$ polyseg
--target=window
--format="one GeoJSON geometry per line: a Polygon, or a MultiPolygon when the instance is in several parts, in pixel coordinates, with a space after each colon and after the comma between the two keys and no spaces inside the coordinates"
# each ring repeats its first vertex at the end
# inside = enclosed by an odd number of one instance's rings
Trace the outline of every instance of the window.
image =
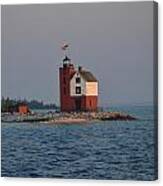
{"type": "Polygon", "coordinates": [[[76,79],[76,83],[80,83],[81,81],[80,77],[77,77],[76,79]]]}
{"type": "Polygon", "coordinates": [[[76,87],[76,94],[81,94],[81,87],[76,87]]]}

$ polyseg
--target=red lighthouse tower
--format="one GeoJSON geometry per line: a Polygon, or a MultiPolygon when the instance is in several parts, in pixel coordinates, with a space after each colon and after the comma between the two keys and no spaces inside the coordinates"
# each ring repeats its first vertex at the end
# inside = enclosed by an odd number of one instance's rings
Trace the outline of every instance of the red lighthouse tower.
{"type": "MultiPolygon", "coordinates": [[[[60,88],[60,102],[61,110],[62,112],[81,111],[95,111],[97,110],[98,96],[98,82],[94,75],[90,72],[85,70],[83,70],[82,66],[77,69],[75,69],[75,68],[68,56],[65,53],[65,57],[64,57],[62,66],[59,68],[60,88]]],[[[61,48],[65,51],[68,46],[67,44],[61,48]]]]}
{"type": "Polygon", "coordinates": [[[59,71],[60,81],[60,97],[61,111],[71,111],[73,106],[73,101],[70,95],[70,81],[75,72],[75,69],[73,64],[72,64],[70,59],[66,56],[65,57],[63,60],[63,65],[64,66],[60,67],[59,71]]]}

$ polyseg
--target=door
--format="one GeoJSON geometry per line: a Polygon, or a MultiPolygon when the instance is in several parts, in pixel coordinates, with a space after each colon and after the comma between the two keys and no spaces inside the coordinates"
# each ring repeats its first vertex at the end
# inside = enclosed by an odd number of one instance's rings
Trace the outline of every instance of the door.
{"type": "Polygon", "coordinates": [[[81,100],[82,99],[78,98],[75,100],[76,110],[77,111],[81,111],[81,100]]]}

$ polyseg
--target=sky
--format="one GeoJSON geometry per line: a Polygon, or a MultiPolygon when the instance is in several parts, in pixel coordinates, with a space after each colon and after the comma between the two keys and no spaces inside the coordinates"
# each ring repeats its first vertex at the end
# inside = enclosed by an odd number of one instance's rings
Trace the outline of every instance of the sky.
{"type": "Polygon", "coordinates": [[[79,65],[90,71],[95,75],[99,82],[99,105],[124,104],[132,104],[151,103],[153,98],[153,3],[152,2],[99,3],[65,4],[24,5],[2,5],[2,24],[1,22],[2,41],[1,88],[2,96],[20,99],[21,98],[42,100],[48,102],[59,104],[59,72],[58,70],[62,63],[63,53],[61,46],[64,40],[70,44],[69,51],[72,62],[77,66],[79,65]]]}

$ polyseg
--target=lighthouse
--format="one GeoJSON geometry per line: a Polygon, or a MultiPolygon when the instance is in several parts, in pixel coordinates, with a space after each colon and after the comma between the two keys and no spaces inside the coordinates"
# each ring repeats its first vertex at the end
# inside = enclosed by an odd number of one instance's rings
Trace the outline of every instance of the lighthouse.
{"type": "MultiPolygon", "coordinates": [[[[98,82],[95,76],[89,71],[80,66],[76,69],[74,65],[71,60],[65,52],[64,54],[64,58],[63,58],[61,67],[59,69],[60,92],[60,101],[61,111],[64,112],[70,112],[91,111],[95,111],[97,110],[98,102],[98,82]]],[[[65,51],[66,51],[69,46],[70,45],[66,44],[61,48],[65,51]]]]}

